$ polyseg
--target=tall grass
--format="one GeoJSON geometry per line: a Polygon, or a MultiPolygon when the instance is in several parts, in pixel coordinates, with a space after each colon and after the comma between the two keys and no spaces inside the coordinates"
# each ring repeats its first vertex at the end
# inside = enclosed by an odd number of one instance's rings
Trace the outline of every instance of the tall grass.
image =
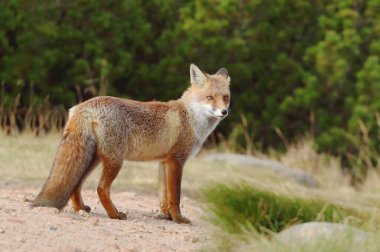
{"type": "Polygon", "coordinates": [[[212,221],[225,230],[232,233],[237,233],[242,232],[247,229],[253,229],[261,233],[279,232],[289,226],[298,223],[313,221],[341,222],[350,219],[354,225],[360,225],[369,217],[356,211],[338,206],[319,199],[309,199],[278,194],[272,192],[254,188],[247,185],[238,185],[232,186],[218,185],[205,191],[205,197],[213,214],[212,221]]]}
{"type": "Polygon", "coordinates": [[[28,106],[22,106],[20,103],[20,94],[18,94],[11,102],[9,97],[4,97],[0,102],[0,128],[6,135],[14,135],[24,131],[31,132],[38,136],[38,135],[52,131],[61,131],[65,124],[68,116],[67,110],[62,105],[54,106],[49,102],[49,97],[47,97],[42,101],[33,100],[28,106]]]}
{"type": "Polygon", "coordinates": [[[376,140],[380,138],[380,114],[375,114],[376,120],[375,125],[370,128],[361,120],[358,120],[358,128],[356,134],[350,133],[346,133],[346,137],[353,150],[346,154],[345,158],[351,167],[351,184],[356,187],[360,187],[367,179],[369,174],[373,171],[380,172],[380,149],[378,144],[376,140]],[[374,137],[374,132],[376,134],[374,137]]]}

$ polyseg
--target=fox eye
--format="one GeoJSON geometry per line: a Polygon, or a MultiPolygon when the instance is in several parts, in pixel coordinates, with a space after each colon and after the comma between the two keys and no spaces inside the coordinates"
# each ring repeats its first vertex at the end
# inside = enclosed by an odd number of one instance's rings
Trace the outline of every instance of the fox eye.
{"type": "Polygon", "coordinates": [[[208,101],[209,100],[213,100],[214,99],[213,96],[207,96],[208,101]]]}
{"type": "Polygon", "coordinates": [[[228,101],[229,100],[229,96],[227,95],[226,95],[223,97],[224,101],[228,101]]]}

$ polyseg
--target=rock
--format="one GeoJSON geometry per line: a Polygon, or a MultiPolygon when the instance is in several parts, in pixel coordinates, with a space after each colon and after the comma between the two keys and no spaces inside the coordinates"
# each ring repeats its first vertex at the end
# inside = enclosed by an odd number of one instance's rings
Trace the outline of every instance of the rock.
{"type": "Polygon", "coordinates": [[[49,230],[54,231],[58,229],[58,228],[54,226],[50,226],[49,229],[49,230]]]}
{"type": "Polygon", "coordinates": [[[199,240],[199,238],[197,237],[193,237],[192,239],[192,243],[197,243],[199,240]]]}
{"type": "Polygon", "coordinates": [[[324,222],[307,222],[309,223],[298,224],[284,230],[275,236],[275,239],[287,243],[293,243],[297,241],[311,241],[320,238],[333,239],[340,235],[349,235],[354,242],[364,242],[368,235],[367,233],[356,228],[347,225],[334,223],[324,222]]]}
{"type": "Polygon", "coordinates": [[[252,166],[256,168],[268,169],[274,172],[279,174],[280,176],[292,179],[308,187],[312,187],[313,188],[318,187],[318,183],[316,179],[310,174],[298,169],[288,167],[278,162],[270,160],[262,159],[257,158],[252,156],[239,154],[229,153],[216,153],[214,154],[210,154],[204,157],[204,160],[210,161],[214,161],[225,162],[242,165],[252,166]]]}

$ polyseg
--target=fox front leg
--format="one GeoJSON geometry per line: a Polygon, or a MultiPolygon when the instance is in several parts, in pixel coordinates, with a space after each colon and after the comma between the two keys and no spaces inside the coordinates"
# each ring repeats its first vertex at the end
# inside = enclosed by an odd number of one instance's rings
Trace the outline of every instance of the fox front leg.
{"type": "Polygon", "coordinates": [[[171,157],[166,160],[166,175],[167,197],[169,211],[171,218],[177,223],[190,223],[189,219],[181,215],[180,206],[181,182],[184,162],[175,158],[171,157]]]}

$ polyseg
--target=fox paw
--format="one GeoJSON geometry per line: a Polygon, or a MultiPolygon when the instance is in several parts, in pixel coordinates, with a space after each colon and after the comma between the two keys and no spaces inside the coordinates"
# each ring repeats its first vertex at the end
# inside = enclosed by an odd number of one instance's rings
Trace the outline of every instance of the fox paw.
{"type": "Polygon", "coordinates": [[[77,207],[73,206],[73,208],[75,212],[80,212],[78,211],[82,210],[86,212],[89,213],[91,212],[91,208],[89,206],[85,205],[81,206],[83,207],[77,207]]]}
{"type": "Polygon", "coordinates": [[[178,224],[190,224],[191,222],[189,219],[183,216],[181,216],[179,217],[175,219],[174,218],[174,222],[176,222],[178,224]]]}
{"type": "Polygon", "coordinates": [[[85,212],[90,213],[91,212],[91,208],[89,206],[85,205],[84,206],[82,210],[87,211],[85,212]]]}
{"type": "Polygon", "coordinates": [[[125,213],[121,212],[117,212],[116,220],[117,219],[122,220],[126,220],[127,219],[127,215],[125,213]]]}

